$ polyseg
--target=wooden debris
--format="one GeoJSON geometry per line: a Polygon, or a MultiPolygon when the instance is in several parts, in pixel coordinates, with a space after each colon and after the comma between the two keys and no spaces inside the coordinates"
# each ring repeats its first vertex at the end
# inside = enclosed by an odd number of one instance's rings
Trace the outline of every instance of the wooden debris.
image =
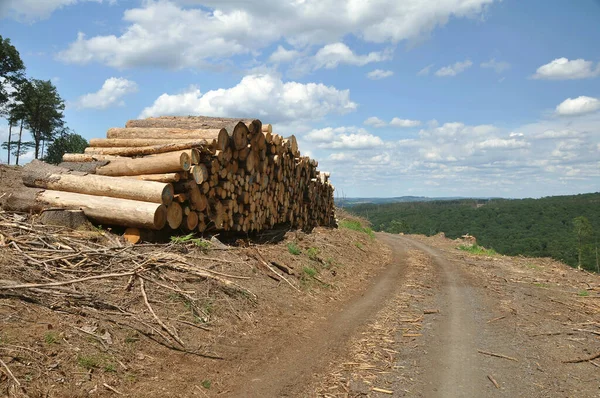
{"type": "Polygon", "coordinates": [[[497,389],[500,389],[500,387],[496,380],[490,375],[487,375],[487,377],[494,385],[497,389]]]}
{"type": "Polygon", "coordinates": [[[600,358],[600,352],[599,352],[595,354],[587,357],[576,359],[563,361],[563,363],[578,363],[592,361],[595,359],[600,358]]]}
{"type": "Polygon", "coordinates": [[[477,349],[478,353],[495,357],[506,359],[518,362],[518,359],[508,356],[491,352],[480,350],[478,350],[477,349]]]}

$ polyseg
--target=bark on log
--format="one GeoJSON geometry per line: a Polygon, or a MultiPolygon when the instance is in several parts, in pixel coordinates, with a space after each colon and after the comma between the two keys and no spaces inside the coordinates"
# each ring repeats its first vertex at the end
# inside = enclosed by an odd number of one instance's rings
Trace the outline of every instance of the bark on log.
{"type": "Polygon", "coordinates": [[[168,205],[172,202],[174,193],[173,186],[167,183],[129,179],[119,179],[112,177],[92,174],[72,173],[67,169],[49,166],[38,160],[26,165],[22,179],[24,184],[29,187],[33,187],[98,196],[105,196],[146,202],[159,203],[168,205]]]}
{"type": "Polygon", "coordinates": [[[99,224],[153,229],[158,230],[165,226],[167,219],[167,211],[166,206],[160,204],[123,199],[104,196],[96,196],[77,193],[48,190],[42,190],[34,188],[24,188],[12,193],[5,203],[6,209],[16,211],[30,211],[39,212],[50,207],[57,207],[69,209],[81,209],[89,219],[99,224]]]}
{"type": "Polygon", "coordinates": [[[208,144],[206,140],[198,140],[196,141],[189,141],[181,143],[174,143],[137,147],[89,147],[84,150],[86,154],[96,154],[120,156],[126,157],[135,156],[140,156],[158,154],[183,150],[203,146],[207,146],[208,144]]]}
{"type": "Polygon", "coordinates": [[[122,159],[122,157],[110,155],[90,154],[69,153],[65,153],[62,158],[63,162],[87,162],[104,161],[108,161],[122,159]]]}
{"type": "Polygon", "coordinates": [[[174,183],[180,181],[181,177],[179,173],[165,173],[161,174],[149,174],[145,175],[127,176],[123,176],[123,178],[138,179],[138,180],[151,181],[166,183],[174,183]]]}
{"type": "Polygon", "coordinates": [[[215,140],[217,144],[217,148],[222,150],[226,148],[228,143],[227,131],[222,128],[188,129],[176,128],[142,128],[135,127],[131,128],[110,128],[107,133],[107,138],[112,139],[162,139],[169,138],[176,139],[199,140],[205,140],[210,141],[215,140]]]}
{"type": "Polygon", "coordinates": [[[108,164],[97,169],[96,173],[101,175],[118,176],[126,176],[148,174],[157,174],[180,171],[187,171],[191,166],[191,161],[190,156],[186,150],[181,152],[172,152],[133,159],[125,158],[112,161],[108,164]]]}
{"type": "MultiPolygon", "coordinates": [[[[171,139],[167,138],[153,139],[147,139],[143,138],[139,139],[102,138],[102,139],[97,138],[93,139],[90,139],[89,143],[90,147],[114,148],[115,147],[139,147],[159,145],[172,144],[194,143],[200,141],[197,139],[177,139],[175,138],[171,139]]],[[[206,140],[207,144],[210,141],[206,140]]]]}

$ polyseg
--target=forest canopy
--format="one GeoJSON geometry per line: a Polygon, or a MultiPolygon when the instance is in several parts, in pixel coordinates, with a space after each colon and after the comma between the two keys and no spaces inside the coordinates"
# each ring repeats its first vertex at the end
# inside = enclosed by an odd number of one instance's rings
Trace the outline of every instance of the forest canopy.
{"type": "Polygon", "coordinates": [[[479,244],[505,255],[520,255],[540,257],[551,257],[575,267],[581,262],[582,267],[589,270],[597,270],[597,253],[600,237],[600,193],[592,193],[569,196],[557,196],[538,199],[522,199],[518,200],[500,199],[457,200],[384,204],[362,204],[346,208],[349,212],[366,217],[372,223],[375,230],[396,233],[434,235],[442,231],[451,239],[457,238],[467,233],[476,237],[479,244]]]}

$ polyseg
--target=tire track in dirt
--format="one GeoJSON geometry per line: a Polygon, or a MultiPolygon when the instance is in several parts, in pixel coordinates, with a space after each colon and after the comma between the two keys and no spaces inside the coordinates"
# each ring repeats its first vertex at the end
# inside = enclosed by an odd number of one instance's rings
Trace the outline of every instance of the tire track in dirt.
{"type": "Polygon", "coordinates": [[[340,310],[325,319],[317,320],[310,331],[288,342],[282,351],[272,353],[270,361],[264,362],[247,374],[237,376],[234,386],[227,392],[226,396],[237,397],[294,397],[303,396],[316,375],[326,371],[327,364],[334,358],[343,356],[347,341],[364,325],[375,316],[377,312],[402,286],[401,280],[406,267],[405,260],[406,255],[405,246],[393,245],[392,260],[383,271],[372,280],[363,294],[346,302],[340,310]]]}
{"type": "Polygon", "coordinates": [[[440,306],[440,320],[430,335],[435,340],[429,347],[427,354],[423,359],[428,365],[425,375],[425,386],[421,396],[430,397],[475,397],[487,389],[484,383],[486,375],[482,367],[477,349],[481,334],[474,315],[478,312],[475,295],[472,287],[464,280],[459,269],[451,264],[436,250],[426,245],[407,238],[388,236],[389,241],[398,241],[416,248],[424,252],[431,257],[440,275],[441,285],[437,300],[440,306]]]}

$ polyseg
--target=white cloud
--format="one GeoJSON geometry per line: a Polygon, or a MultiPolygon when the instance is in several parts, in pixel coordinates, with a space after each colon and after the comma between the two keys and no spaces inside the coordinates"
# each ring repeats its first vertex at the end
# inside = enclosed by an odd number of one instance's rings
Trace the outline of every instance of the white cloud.
{"type": "Polygon", "coordinates": [[[439,77],[452,77],[463,72],[472,66],[472,62],[470,60],[466,60],[462,62],[457,62],[451,65],[446,66],[441,68],[435,72],[435,75],[439,77]]]}
{"type": "Polygon", "coordinates": [[[303,54],[299,51],[293,50],[288,50],[283,47],[280,44],[277,49],[273,52],[269,58],[269,62],[278,64],[281,63],[288,63],[293,61],[299,58],[303,54]]]}
{"type": "Polygon", "coordinates": [[[600,63],[594,70],[592,61],[587,61],[583,59],[570,60],[563,57],[554,60],[547,64],[540,66],[532,77],[536,79],[561,80],[580,79],[595,77],[600,75],[600,63]]]}
{"type": "Polygon", "coordinates": [[[399,127],[415,127],[420,125],[422,123],[418,120],[402,119],[395,117],[394,117],[390,123],[390,126],[399,127]]]}
{"type": "Polygon", "coordinates": [[[353,125],[348,127],[326,128],[314,130],[305,135],[303,138],[310,141],[319,143],[319,148],[338,149],[347,149],[358,150],[378,147],[383,145],[383,140],[379,137],[372,134],[363,128],[358,128],[353,125]]]}
{"type": "Polygon", "coordinates": [[[313,69],[319,69],[321,68],[332,69],[336,67],[340,64],[347,64],[361,66],[368,64],[368,63],[379,62],[391,59],[391,51],[376,52],[372,52],[366,55],[357,55],[344,43],[339,42],[326,45],[322,48],[318,50],[314,57],[314,64],[313,69]]]}
{"type": "Polygon", "coordinates": [[[595,112],[600,110],[600,100],[596,98],[584,96],[581,96],[576,98],[569,98],[564,101],[556,107],[556,114],[563,116],[574,116],[589,113],[595,112]]]}
{"type": "Polygon", "coordinates": [[[430,71],[434,65],[435,64],[430,64],[428,65],[422,69],[417,73],[417,76],[425,76],[429,75],[430,71]]]}
{"type": "Polygon", "coordinates": [[[394,74],[394,72],[390,70],[386,70],[376,69],[372,71],[367,73],[367,77],[372,80],[378,80],[390,77],[394,74]]]}
{"type": "Polygon", "coordinates": [[[77,39],[58,57],[67,62],[82,64],[96,62],[119,68],[145,66],[155,66],[167,68],[203,67],[234,55],[254,54],[268,46],[283,40],[295,50],[318,45],[326,45],[319,59],[322,66],[340,64],[339,58],[354,64],[364,64],[382,56],[348,54],[339,42],[350,35],[368,43],[395,43],[427,37],[436,27],[445,25],[450,18],[477,18],[495,0],[442,0],[423,8],[421,0],[374,0],[370,2],[354,1],[341,2],[334,0],[278,1],[268,0],[228,1],[206,0],[193,1],[179,0],[183,7],[172,1],[145,0],[139,8],[129,9],[124,12],[125,29],[115,28],[120,33],[88,37],[83,33],[79,33],[77,39]],[[333,43],[338,47],[326,48],[333,43]]]}
{"type": "Polygon", "coordinates": [[[377,117],[370,117],[363,122],[365,125],[369,125],[378,128],[387,126],[387,123],[379,118],[377,117]]]}
{"type": "Polygon", "coordinates": [[[153,105],[144,109],[139,117],[163,115],[201,114],[210,116],[259,117],[269,123],[279,123],[300,122],[308,120],[318,120],[329,114],[345,114],[353,111],[357,108],[357,104],[351,101],[349,90],[339,90],[332,86],[314,83],[283,82],[279,77],[267,74],[245,76],[236,86],[226,89],[212,90],[202,94],[198,88],[192,87],[180,94],[163,94],[156,99],[153,105]]]}
{"type": "Polygon", "coordinates": [[[87,2],[106,3],[113,4],[116,0],[42,0],[2,0],[0,3],[0,19],[8,16],[18,20],[29,22],[47,18],[56,10],[61,8],[79,3],[87,2]]]}
{"type": "Polygon", "coordinates": [[[76,106],[81,109],[85,108],[100,109],[105,109],[117,105],[124,106],[122,99],[125,95],[133,93],[138,90],[137,84],[133,81],[122,78],[111,77],[106,80],[100,90],[96,92],[83,95],[76,102],[76,106]]]}
{"type": "Polygon", "coordinates": [[[493,69],[496,73],[501,73],[506,70],[507,70],[511,67],[510,63],[503,61],[498,61],[497,62],[495,58],[493,58],[488,61],[480,64],[480,67],[485,68],[489,68],[493,69]]]}

